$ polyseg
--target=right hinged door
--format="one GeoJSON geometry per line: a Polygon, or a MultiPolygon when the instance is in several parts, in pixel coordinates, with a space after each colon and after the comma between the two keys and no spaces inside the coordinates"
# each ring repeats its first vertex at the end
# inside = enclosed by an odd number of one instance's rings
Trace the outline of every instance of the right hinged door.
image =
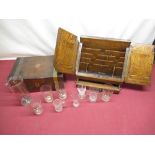
{"type": "Polygon", "coordinates": [[[151,76],[153,64],[154,56],[154,46],[152,45],[135,45],[131,47],[128,53],[128,57],[127,59],[126,66],[125,71],[126,69],[125,78],[125,82],[128,83],[142,85],[149,85],[151,81],[151,76]]]}

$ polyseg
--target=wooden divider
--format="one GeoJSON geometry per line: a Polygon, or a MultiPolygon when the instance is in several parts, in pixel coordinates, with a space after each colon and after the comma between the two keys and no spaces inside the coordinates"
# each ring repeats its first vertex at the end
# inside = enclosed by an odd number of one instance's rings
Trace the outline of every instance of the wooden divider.
{"type": "Polygon", "coordinates": [[[85,72],[88,73],[88,72],[93,73],[104,74],[113,77],[115,76],[121,78],[122,76],[123,68],[125,57],[125,51],[108,50],[101,48],[96,48],[84,47],[85,43],[82,47],[81,54],[80,62],[79,67],[79,71],[85,72]]]}

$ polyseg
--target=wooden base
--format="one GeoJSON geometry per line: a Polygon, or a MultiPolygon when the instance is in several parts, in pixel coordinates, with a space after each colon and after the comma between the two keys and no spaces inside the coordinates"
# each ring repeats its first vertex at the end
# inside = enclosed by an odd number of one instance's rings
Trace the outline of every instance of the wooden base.
{"type": "Polygon", "coordinates": [[[88,87],[96,88],[101,89],[111,90],[115,92],[113,93],[119,93],[120,91],[120,85],[116,86],[113,85],[103,84],[91,82],[79,80],[77,80],[76,84],[78,85],[82,85],[88,87]]]}

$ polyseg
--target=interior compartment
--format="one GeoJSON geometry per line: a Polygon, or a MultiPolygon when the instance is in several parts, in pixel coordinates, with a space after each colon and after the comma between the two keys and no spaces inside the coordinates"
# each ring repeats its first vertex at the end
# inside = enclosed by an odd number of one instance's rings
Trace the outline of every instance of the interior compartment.
{"type": "Polygon", "coordinates": [[[126,48],[129,47],[130,43],[130,42],[117,41],[113,40],[106,40],[87,38],[80,38],[80,42],[82,43],[81,55],[80,57],[79,68],[79,72],[91,73],[103,75],[117,78],[121,78],[122,77],[123,69],[125,58],[126,48]]]}

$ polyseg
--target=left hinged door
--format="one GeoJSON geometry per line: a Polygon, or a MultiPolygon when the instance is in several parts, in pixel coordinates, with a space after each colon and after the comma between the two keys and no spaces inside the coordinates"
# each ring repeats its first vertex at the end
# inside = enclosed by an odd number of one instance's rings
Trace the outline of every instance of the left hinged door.
{"type": "Polygon", "coordinates": [[[125,82],[128,83],[142,85],[149,85],[151,81],[151,76],[153,64],[154,56],[154,46],[152,45],[134,45],[130,50],[128,54],[128,56],[127,65],[125,69],[126,69],[125,82]]]}
{"type": "Polygon", "coordinates": [[[73,74],[73,76],[76,72],[76,63],[78,51],[78,48],[79,44],[77,36],[61,28],[59,28],[58,31],[56,46],[55,51],[54,62],[54,66],[57,71],[62,73],[73,74]]]}

